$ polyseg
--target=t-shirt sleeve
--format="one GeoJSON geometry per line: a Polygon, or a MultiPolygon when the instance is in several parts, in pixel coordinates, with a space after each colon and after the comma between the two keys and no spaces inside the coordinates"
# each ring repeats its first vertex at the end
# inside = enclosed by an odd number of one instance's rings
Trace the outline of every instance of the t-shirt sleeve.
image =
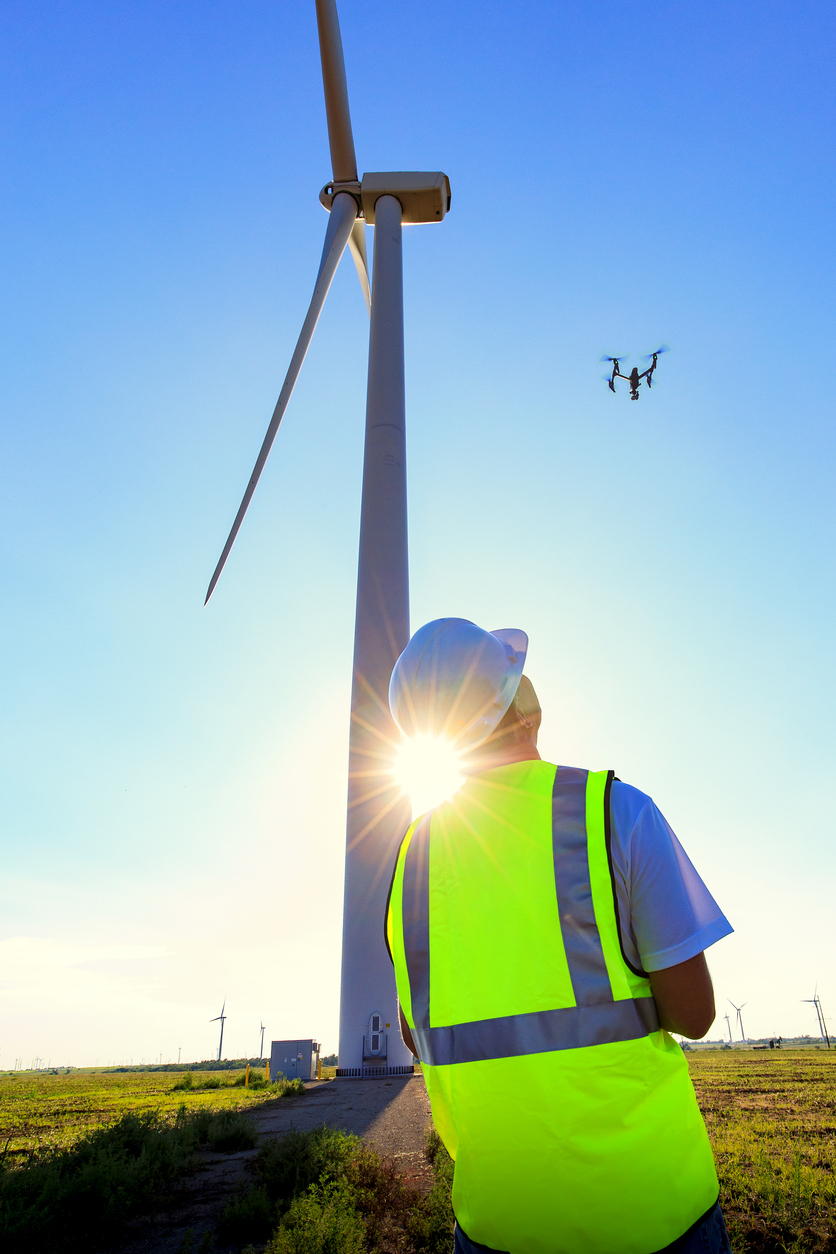
{"type": "Polygon", "coordinates": [[[613,866],[625,952],[630,962],[648,971],[663,970],[688,960],[731,933],[733,929],[695,869],[673,831],[650,797],[618,780],[612,786],[611,801],[613,866]]]}

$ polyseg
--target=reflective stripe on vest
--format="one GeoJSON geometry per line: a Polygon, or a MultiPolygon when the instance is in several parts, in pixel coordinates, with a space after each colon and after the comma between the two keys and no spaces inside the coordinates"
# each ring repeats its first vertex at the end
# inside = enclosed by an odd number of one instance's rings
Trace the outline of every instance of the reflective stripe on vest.
{"type": "MultiPolygon", "coordinates": [[[[638,1039],[660,1028],[655,1003],[650,993],[634,998],[619,969],[621,998],[616,1001],[594,906],[587,820],[588,771],[561,767],[556,771],[552,802],[553,858],[557,907],[576,1005],[439,1027],[430,1025],[429,855],[431,815],[426,815],[414,826],[403,865],[403,941],[410,988],[414,1038],[423,1062],[440,1066],[638,1039]]],[[[612,772],[607,772],[601,799],[608,813],[612,772]]],[[[614,893],[608,862],[605,891],[614,893]]],[[[620,946],[619,938],[610,931],[609,941],[620,946]]],[[[613,921],[617,927],[617,916],[613,907],[613,921]]]]}

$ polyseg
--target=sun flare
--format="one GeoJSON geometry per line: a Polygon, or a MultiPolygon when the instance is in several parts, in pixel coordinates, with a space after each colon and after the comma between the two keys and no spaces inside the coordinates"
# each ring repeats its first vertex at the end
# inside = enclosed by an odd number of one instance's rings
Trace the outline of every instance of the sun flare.
{"type": "Polygon", "coordinates": [[[399,748],[393,772],[397,783],[412,802],[413,815],[418,816],[451,797],[465,781],[461,770],[460,755],[447,740],[429,735],[418,735],[410,739],[405,739],[399,748]]]}

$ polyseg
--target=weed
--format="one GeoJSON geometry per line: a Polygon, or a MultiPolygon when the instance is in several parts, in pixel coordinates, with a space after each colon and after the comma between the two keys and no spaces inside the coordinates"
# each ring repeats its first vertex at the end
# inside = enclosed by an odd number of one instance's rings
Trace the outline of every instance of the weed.
{"type": "Polygon", "coordinates": [[[201,1111],[194,1116],[197,1122],[202,1121],[206,1127],[204,1139],[209,1148],[217,1152],[232,1153],[255,1148],[258,1138],[253,1125],[247,1115],[239,1111],[223,1110],[219,1112],[201,1111]]]}
{"type": "Polygon", "coordinates": [[[392,1164],[355,1136],[324,1126],[310,1133],[293,1131],[280,1140],[266,1145],[251,1165],[254,1182],[227,1206],[220,1229],[222,1239],[263,1241],[273,1232],[264,1254],[365,1254],[369,1249],[381,1254],[449,1254],[454,1224],[450,1200],[452,1162],[436,1137],[428,1146],[436,1181],[429,1195],[402,1184],[392,1164]]]}
{"type": "Polygon", "coordinates": [[[314,1184],[305,1195],[293,1202],[280,1227],[265,1248],[265,1254],[364,1254],[368,1248],[366,1226],[355,1206],[355,1194],[346,1180],[325,1184],[314,1184]]]}
{"type": "Polygon", "coordinates": [[[195,1244],[194,1233],[193,1228],[188,1228],[185,1233],[182,1241],[177,1249],[176,1254],[209,1254],[214,1244],[214,1235],[210,1232],[205,1232],[203,1236],[197,1244],[195,1244]]]}

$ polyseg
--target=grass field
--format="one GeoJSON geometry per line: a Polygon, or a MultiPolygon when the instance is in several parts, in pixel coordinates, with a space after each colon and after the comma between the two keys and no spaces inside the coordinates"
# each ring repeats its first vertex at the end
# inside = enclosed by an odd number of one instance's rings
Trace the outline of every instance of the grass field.
{"type": "Polygon", "coordinates": [[[201,1109],[247,1108],[277,1095],[272,1087],[246,1089],[235,1083],[245,1074],[237,1071],[211,1072],[143,1072],[75,1071],[67,1074],[53,1075],[20,1072],[0,1075],[0,1153],[5,1152],[6,1161],[23,1161],[33,1152],[66,1147],[97,1126],[114,1121],[127,1112],[139,1113],[150,1110],[173,1115],[183,1104],[190,1110],[201,1109]],[[192,1089],[178,1088],[188,1076],[192,1077],[192,1089]]]}
{"type": "Polygon", "coordinates": [[[688,1054],[690,1070],[715,1153],[724,1208],[735,1254],[832,1254],[836,1249],[836,1051],[806,1050],[763,1052],[740,1051],[696,1052],[688,1054]]]}
{"type": "MultiPolygon", "coordinates": [[[[686,1055],[715,1153],[723,1202],[735,1254],[836,1254],[836,1053],[809,1049],[762,1052],[741,1050],[692,1052],[686,1055]]],[[[97,1125],[114,1122],[126,1112],[173,1114],[183,1105],[189,1110],[247,1109],[278,1094],[272,1087],[248,1091],[235,1084],[242,1072],[192,1072],[193,1089],[179,1088],[186,1074],[90,1071],[58,1075],[17,1074],[0,1076],[0,1147],[7,1145],[6,1165],[25,1162],[31,1152],[69,1145],[97,1125]]],[[[333,1068],[322,1069],[329,1078],[333,1068]]]]}

